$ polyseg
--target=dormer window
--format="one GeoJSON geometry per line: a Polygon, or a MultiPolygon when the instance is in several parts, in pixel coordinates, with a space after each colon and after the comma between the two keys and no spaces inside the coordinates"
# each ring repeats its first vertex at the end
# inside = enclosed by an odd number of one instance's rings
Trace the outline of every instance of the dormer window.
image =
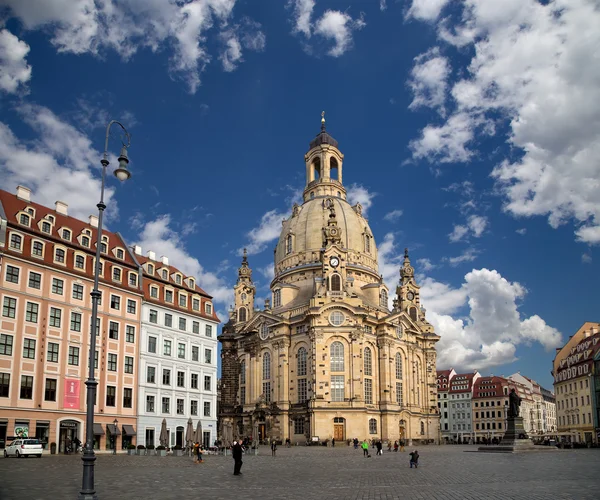
{"type": "Polygon", "coordinates": [[[200,301],[198,298],[194,298],[192,302],[192,309],[195,311],[199,311],[200,307],[200,301]]]}
{"type": "Polygon", "coordinates": [[[19,220],[20,224],[27,226],[31,225],[30,224],[30,216],[26,214],[21,214],[19,220]]]}
{"type": "Polygon", "coordinates": [[[90,248],[90,238],[87,236],[82,236],[81,238],[81,242],[82,246],[90,248]]]}
{"type": "Polygon", "coordinates": [[[189,279],[189,287],[193,289],[195,289],[195,281],[193,279],[189,279]]]}
{"type": "Polygon", "coordinates": [[[62,238],[66,240],[71,241],[71,231],[68,229],[63,229],[61,234],[62,238]]]}
{"type": "Polygon", "coordinates": [[[154,275],[154,266],[152,264],[148,264],[147,267],[147,272],[152,275],[153,273],[154,275]]]}
{"type": "Polygon", "coordinates": [[[181,284],[182,278],[181,280],[181,275],[177,274],[175,278],[176,283],[179,285],[181,284]]]}
{"type": "Polygon", "coordinates": [[[55,251],[55,261],[59,263],[65,263],[65,250],[60,248],[56,248],[55,251]]]}
{"type": "Polygon", "coordinates": [[[43,221],[41,227],[42,232],[47,233],[49,234],[51,231],[51,225],[49,222],[43,221]]]}
{"type": "Polygon", "coordinates": [[[165,290],[165,301],[168,302],[172,303],[173,301],[173,291],[171,290],[165,290]]]}
{"type": "Polygon", "coordinates": [[[48,220],[53,224],[55,223],[55,217],[52,215],[47,215],[46,218],[48,220]]]}
{"type": "Polygon", "coordinates": [[[206,303],[205,306],[205,310],[206,314],[212,315],[212,304],[210,303],[206,303]]]}
{"type": "Polygon", "coordinates": [[[35,216],[35,209],[31,207],[27,207],[25,211],[30,215],[33,216],[35,216]]]}
{"type": "Polygon", "coordinates": [[[167,270],[163,270],[162,273],[162,277],[164,280],[168,280],[169,279],[168,275],[168,271],[167,270]]]}
{"type": "Polygon", "coordinates": [[[101,252],[103,253],[107,253],[108,248],[106,243],[102,242],[101,245],[101,252]]]}
{"type": "Polygon", "coordinates": [[[115,253],[117,258],[121,260],[124,260],[124,250],[119,248],[117,248],[115,253]]]}
{"type": "Polygon", "coordinates": [[[179,306],[184,307],[188,306],[187,305],[187,296],[182,294],[179,294],[179,306]]]}

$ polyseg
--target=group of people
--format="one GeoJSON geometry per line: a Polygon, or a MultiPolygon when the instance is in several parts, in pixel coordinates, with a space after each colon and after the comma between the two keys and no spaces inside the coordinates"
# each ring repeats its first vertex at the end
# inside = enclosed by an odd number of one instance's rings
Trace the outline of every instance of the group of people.
{"type": "MultiPolygon", "coordinates": [[[[417,450],[415,450],[409,454],[410,458],[410,468],[414,467],[418,468],[419,455],[417,450]]],[[[367,458],[372,457],[369,453],[369,442],[365,439],[360,445],[360,446],[363,451],[363,456],[367,458]]],[[[404,451],[405,443],[403,439],[399,441],[395,441],[393,447],[393,448],[396,453],[400,449],[401,453],[404,451]]],[[[383,445],[381,440],[376,440],[373,444],[377,451],[375,455],[383,455],[383,445]]],[[[359,441],[357,438],[354,438],[353,443],[354,449],[358,449],[359,445],[359,441]]],[[[388,443],[388,451],[391,451],[392,447],[390,440],[388,443]]]]}
{"type": "Polygon", "coordinates": [[[199,442],[195,442],[194,444],[193,442],[193,453],[195,457],[194,462],[195,463],[201,463],[203,462],[202,453],[203,449],[201,444],[199,442]]]}

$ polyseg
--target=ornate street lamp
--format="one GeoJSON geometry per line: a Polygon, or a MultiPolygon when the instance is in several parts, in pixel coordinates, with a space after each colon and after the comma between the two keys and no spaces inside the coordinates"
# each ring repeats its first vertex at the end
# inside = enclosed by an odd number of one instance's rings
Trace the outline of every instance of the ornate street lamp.
{"type": "MultiPolygon", "coordinates": [[[[94,483],[94,463],[96,459],[93,447],[94,439],[93,424],[97,382],[95,378],[94,368],[96,340],[95,335],[98,312],[98,302],[101,295],[98,288],[99,284],[100,265],[103,219],[103,213],[106,208],[104,201],[104,196],[106,169],[109,164],[108,157],[108,144],[110,128],[114,124],[120,126],[124,133],[121,151],[118,159],[119,165],[114,174],[121,181],[128,180],[131,174],[127,167],[129,161],[127,155],[127,149],[130,145],[130,135],[120,122],[113,120],[107,124],[104,153],[101,161],[102,167],[102,175],[100,201],[97,205],[99,212],[97,234],[96,259],[94,269],[94,287],[91,293],[92,301],[92,313],[90,333],[89,360],[89,374],[88,379],[85,383],[87,387],[86,442],[82,458],[83,466],[82,488],[78,497],[79,500],[97,500],[94,483]]],[[[115,427],[118,420],[115,419],[115,427]]]]}
{"type": "Polygon", "coordinates": [[[114,432],[112,436],[113,442],[113,454],[117,455],[116,454],[116,449],[117,435],[117,431],[118,421],[116,417],[113,422],[114,426],[114,432]]]}

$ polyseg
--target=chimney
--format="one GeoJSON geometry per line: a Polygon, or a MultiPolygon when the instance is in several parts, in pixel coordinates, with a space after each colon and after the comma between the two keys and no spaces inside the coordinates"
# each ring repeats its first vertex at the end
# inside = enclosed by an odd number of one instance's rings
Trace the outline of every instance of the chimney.
{"type": "Polygon", "coordinates": [[[90,226],[97,228],[98,226],[98,217],[95,215],[90,215],[89,218],[89,222],[90,226]]]}
{"type": "Polygon", "coordinates": [[[164,256],[161,256],[161,260],[164,265],[167,266],[169,265],[169,262],[168,257],[164,256]]]}
{"type": "Polygon", "coordinates": [[[135,255],[142,255],[142,250],[141,246],[137,245],[133,246],[135,255]]]}
{"type": "Polygon", "coordinates": [[[18,199],[28,202],[32,201],[30,197],[31,191],[29,188],[19,185],[18,187],[17,185],[17,191],[16,195],[18,199]]]}
{"type": "Polygon", "coordinates": [[[598,328],[594,327],[592,327],[591,330],[592,335],[594,335],[598,333],[598,328]]]}
{"type": "Polygon", "coordinates": [[[147,252],[147,256],[150,260],[154,261],[156,260],[156,256],[155,252],[151,251],[149,251],[147,252]]]}
{"type": "Polygon", "coordinates": [[[55,204],[55,211],[60,214],[67,216],[68,214],[68,206],[69,205],[64,202],[60,201],[56,201],[55,204]]]}

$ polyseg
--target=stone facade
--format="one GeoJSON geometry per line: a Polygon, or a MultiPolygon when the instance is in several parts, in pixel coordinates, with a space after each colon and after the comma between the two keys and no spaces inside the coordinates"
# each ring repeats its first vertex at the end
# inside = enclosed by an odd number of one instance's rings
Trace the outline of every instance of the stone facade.
{"type": "Polygon", "coordinates": [[[255,304],[256,291],[246,253],[238,272],[234,305],[222,333],[221,429],[233,429],[233,437],[248,436],[261,440],[272,439],[302,443],[313,440],[371,438],[437,441],[439,434],[436,382],[436,343],[439,339],[425,317],[425,310],[420,306],[419,291],[407,251],[400,272],[400,282],[390,311],[387,288],[378,270],[377,248],[370,227],[360,204],[349,205],[342,181],[343,155],[337,147],[337,143],[326,131],[323,123],[321,133],[313,140],[305,157],[307,181],[301,206],[295,204],[290,215],[283,223],[280,239],[275,249],[275,276],[271,284],[272,299],[266,301],[262,309],[255,304]]]}

